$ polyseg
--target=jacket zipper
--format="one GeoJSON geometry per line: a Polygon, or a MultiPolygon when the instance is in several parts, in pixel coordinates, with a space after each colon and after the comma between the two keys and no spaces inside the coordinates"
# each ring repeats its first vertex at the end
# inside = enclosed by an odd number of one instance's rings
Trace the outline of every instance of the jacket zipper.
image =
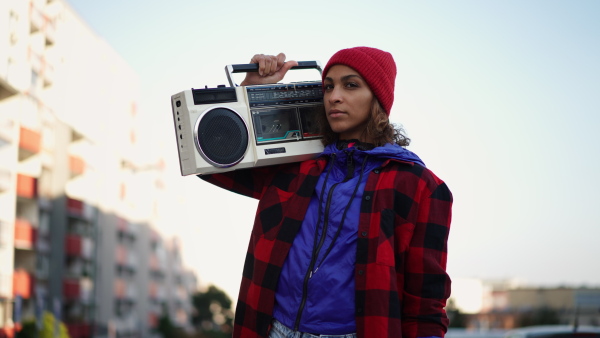
{"type": "MultiPolygon", "coordinates": [[[[309,267],[305,275],[303,283],[303,288],[301,304],[300,304],[294,326],[294,331],[298,331],[303,310],[306,304],[308,291],[308,283],[312,276],[314,267],[321,249],[325,240],[328,228],[329,211],[334,189],[342,182],[338,182],[331,187],[328,193],[324,215],[323,230],[319,241],[318,246],[314,247],[309,267]]],[[[348,172],[343,182],[349,181],[353,173],[354,165],[352,156],[354,151],[350,151],[350,153],[347,152],[347,162],[348,170],[352,168],[352,173],[348,172]]]]}
{"type": "Polygon", "coordinates": [[[317,247],[313,248],[313,253],[309,267],[304,277],[302,298],[300,306],[297,315],[294,327],[295,332],[299,330],[299,326],[302,313],[306,303],[308,290],[308,283],[313,274],[313,269],[315,265],[319,253],[323,245],[325,240],[328,227],[329,210],[331,201],[333,195],[333,191],[339,183],[335,183],[330,189],[328,193],[327,200],[324,217],[323,229],[320,240],[317,247]]]}

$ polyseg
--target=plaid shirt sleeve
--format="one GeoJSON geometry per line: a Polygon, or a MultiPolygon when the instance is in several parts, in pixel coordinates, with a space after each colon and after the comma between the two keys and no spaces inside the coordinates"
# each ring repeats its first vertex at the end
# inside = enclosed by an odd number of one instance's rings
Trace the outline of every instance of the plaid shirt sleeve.
{"type": "Polygon", "coordinates": [[[270,180],[277,170],[277,167],[263,167],[259,168],[255,168],[231,171],[222,173],[207,175],[198,175],[199,178],[219,187],[241,195],[257,199],[260,199],[270,180]]]}
{"type": "Polygon", "coordinates": [[[417,218],[408,250],[405,257],[402,322],[402,331],[405,338],[434,336],[443,337],[447,329],[449,322],[444,309],[447,300],[450,295],[450,279],[446,272],[447,254],[447,243],[451,219],[452,195],[446,184],[433,175],[432,190],[426,189],[428,193],[423,195],[418,201],[417,218]]]}

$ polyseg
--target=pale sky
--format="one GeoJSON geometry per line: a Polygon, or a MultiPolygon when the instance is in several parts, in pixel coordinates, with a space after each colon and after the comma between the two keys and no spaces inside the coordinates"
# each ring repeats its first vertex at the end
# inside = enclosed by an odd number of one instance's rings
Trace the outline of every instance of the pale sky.
{"type": "Polygon", "coordinates": [[[170,96],[185,89],[226,84],[225,65],[247,63],[255,53],[276,54],[284,51],[290,60],[319,60],[324,64],[339,49],[364,45],[392,52],[399,68],[391,120],[404,126],[412,142],[410,148],[451,188],[455,200],[449,244],[448,270],[452,278],[518,279],[535,286],[600,286],[600,179],[600,15],[600,2],[595,0],[467,1],[277,1],[272,3],[249,1],[124,1],[67,0],[83,19],[122,56],[138,75],[142,86],[139,112],[147,117],[148,151],[164,154],[170,172],[168,185],[176,196],[163,204],[174,221],[164,232],[181,238],[185,265],[196,271],[201,283],[214,283],[236,298],[245,254],[257,202],[213,187],[192,176],[180,177],[170,108],[170,96]]]}

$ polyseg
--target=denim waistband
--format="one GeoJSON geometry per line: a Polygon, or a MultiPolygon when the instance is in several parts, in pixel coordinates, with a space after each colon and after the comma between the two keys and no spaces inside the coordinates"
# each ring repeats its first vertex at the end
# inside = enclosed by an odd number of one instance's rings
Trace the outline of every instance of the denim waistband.
{"type": "Polygon", "coordinates": [[[269,338],[355,338],[357,337],[356,333],[345,334],[339,335],[321,335],[301,332],[293,330],[284,325],[280,322],[274,319],[273,321],[271,330],[269,334],[269,338]]]}

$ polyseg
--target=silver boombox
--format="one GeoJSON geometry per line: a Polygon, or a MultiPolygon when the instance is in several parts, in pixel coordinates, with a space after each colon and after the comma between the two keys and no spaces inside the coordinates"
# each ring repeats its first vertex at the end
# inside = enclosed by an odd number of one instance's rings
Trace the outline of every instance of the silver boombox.
{"type": "MultiPolygon", "coordinates": [[[[258,64],[243,65],[229,65],[225,67],[230,87],[222,85],[215,88],[191,89],[172,95],[171,100],[181,172],[183,176],[194,174],[209,174],[247,168],[302,161],[316,157],[323,149],[316,121],[318,114],[324,114],[322,83],[318,81],[246,86],[236,86],[231,74],[236,73],[258,71],[258,64]]],[[[321,67],[318,61],[304,61],[291,69],[316,69],[321,72],[321,67]]]]}

